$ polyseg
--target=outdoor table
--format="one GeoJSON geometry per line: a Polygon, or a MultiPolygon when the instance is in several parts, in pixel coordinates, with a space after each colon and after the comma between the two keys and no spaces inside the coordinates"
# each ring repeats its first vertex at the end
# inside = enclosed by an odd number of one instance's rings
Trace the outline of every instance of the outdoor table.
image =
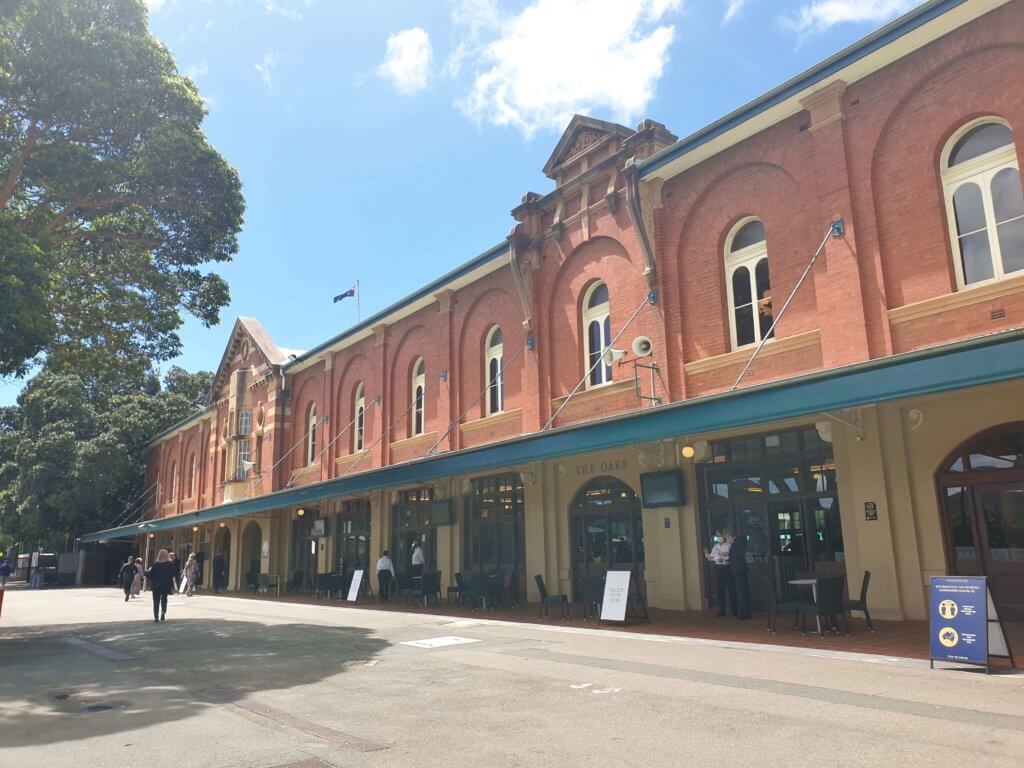
{"type": "MultiPolygon", "coordinates": [[[[817,603],[817,590],[818,578],[814,577],[815,578],[803,578],[793,579],[788,581],[789,585],[802,586],[811,586],[813,599],[816,605],[817,603]]],[[[817,613],[815,617],[818,633],[821,634],[821,618],[817,613]]]]}

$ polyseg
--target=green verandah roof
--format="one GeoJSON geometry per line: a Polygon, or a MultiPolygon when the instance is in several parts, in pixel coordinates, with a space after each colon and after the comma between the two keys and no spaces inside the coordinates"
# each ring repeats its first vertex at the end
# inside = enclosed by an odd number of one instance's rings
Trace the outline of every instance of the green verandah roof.
{"type": "Polygon", "coordinates": [[[322,500],[356,495],[380,489],[402,486],[634,444],[760,424],[841,409],[966,388],[1024,377],[1024,328],[967,341],[795,377],[791,379],[698,398],[595,421],[527,435],[493,444],[444,454],[226,504],[196,512],[91,533],[81,538],[81,542],[96,542],[313,503],[322,500]]]}

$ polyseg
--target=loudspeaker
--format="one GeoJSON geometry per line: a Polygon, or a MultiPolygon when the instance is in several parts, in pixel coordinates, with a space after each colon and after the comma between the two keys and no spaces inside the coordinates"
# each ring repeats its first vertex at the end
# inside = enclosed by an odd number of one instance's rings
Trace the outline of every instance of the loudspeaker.
{"type": "Polygon", "coordinates": [[[635,356],[640,357],[651,356],[653,349],[653,345],[650,339],[645,336],[639,336],[632,341],[632,350],[635,356]]]}

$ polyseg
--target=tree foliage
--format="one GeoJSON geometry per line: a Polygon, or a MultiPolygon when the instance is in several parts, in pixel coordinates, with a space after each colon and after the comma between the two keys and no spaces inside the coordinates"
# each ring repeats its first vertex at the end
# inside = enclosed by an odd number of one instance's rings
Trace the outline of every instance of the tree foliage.
{"type": "Polygon", "coordinates": [[[112,361],[135,377],[144,375],[151,361],[169,360],[181,351],[178,335],[183,310],[212,326],[228,301],[227,285],[218,275],[203,270],[206,264],[229,261],[235,252],[244,207],[237,174],[207,142],[200,126],[206,112],[193,82],[179,74],[172,54],[149,33],[143,0],[0,0],[0,303],[0,374],[23,373],[38,354],[64,369],[95,369],[112,361]]]}
{"type": "Polygon", "coordinates": [[[29,546],[61,547],[66,533],[74,537],[113,525],[144,493],[145,447],[156,435],[201,408],[213,376],[209,371],[190,374],[180,368],[170,369],[164,390],[152,374],[138,379],[132,388],[124,384],[114,392],[89,377],[46,368],[28,383],[15,406],[0,409],[0,532],[29,546]]]}

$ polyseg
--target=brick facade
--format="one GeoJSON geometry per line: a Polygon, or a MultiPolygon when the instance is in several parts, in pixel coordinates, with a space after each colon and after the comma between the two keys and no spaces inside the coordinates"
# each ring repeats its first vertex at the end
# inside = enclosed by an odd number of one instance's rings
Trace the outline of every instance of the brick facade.
{"type": "MultiPolygon", "coordinates": [[[[637,369],[642,394],[673,402],[729,389],[753,350],[732,350],[724,257],[727,236],[737,222],[754,215],[765,223],[774,312],[790,294],[834,218],[845,220],[845,236],[830,240],[746,379],[743,387],[1024,325],[1024,276],[984,290],[957,292],[940,170],[942,148],[957,129],[978,116],[997,115],[1017,130],[1017,159],[1024,162],[1024,1],[1014,0],[849,84],[833,79],[801,102],[804,112],[776,122],[668,179],[638,182],[640,216],[654,251],[648,256],[630,200],[629,158],[648,158],[676,140],[662,125],[645,120],[636,131],[584,118],[575,118],[544,170],[557,184],[546,196],[529,192],[512,212],[516,222],[511,241],[515,270],[504,255],[499,266],[467,282],[444,287],[411,309],[397,309],[374,326],[293,363],[252,325],[237,324],[220,370],[209,411],[153,444],[146,478],[157,485],[157,513],[177,514],[244,497],[420,458],[437,443],[437,451],[458,450],[542,429],[587,371],[582,297],[597,279],[609,286],[612,336],[637,314],[614,347],[627,350],[638,335],[651,338],[656,374],[637,369]],[[488,416],[485,407],[485,340],[495,324],[503,331],[504,413],[488,416]],[[249,477],[235,480],[237,415],[241,407],[253,412],[249,477]],[[412,371],[421,356],[425,364],[425,422],[422,436],[412,434],[412,371]],[[356,387],[363,383],[366,403],[364,451],[355,453],[352,428],[356,387]],[[305,443],[309,408],[315,403],[318,418],[316,460],[309,466],[305,443]],[[197,493],[186,499],[191,454],[197,454],[197,493]],[[178,491],[170,488],[177,465],[178,491]]],[[[555,427],[651,406],[636,396],[632,353],[616,366],[611,386],[581,390],[558,414],[555,427]]]]}

